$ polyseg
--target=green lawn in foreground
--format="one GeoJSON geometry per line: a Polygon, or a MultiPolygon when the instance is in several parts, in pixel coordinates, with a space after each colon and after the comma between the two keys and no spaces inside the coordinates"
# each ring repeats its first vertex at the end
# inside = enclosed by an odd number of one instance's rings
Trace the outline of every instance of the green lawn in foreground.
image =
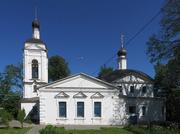
{"type": "Polygon", "coordinates": [[[127,130],[119,128],[103,128],[100,130],[66,130],[63,128],[51,127],[47,127],[43,130],[42,130],[40,134],[134,134],[132,133],[127,130]]]}
{"type": "Polygon", "coordinates": [[[180,134],[180,131],[178,129],[174,130],[169,129],[161,127],[154,127],[151,132],[146,128],[136,126],[132,126],[123,128],[118,128],[114,127],[108,128],[101,128],[101,130],[66,130],[63,128],[59,128],[51,126],[46,126],[46,128],[42,130],[40,134],[180,134]]]}
{"type": "Polygon", "coordinates": [[[119,128],[101,128],[101,130],[68,130],[66,134],[72,134],[70,133],[75,134],[134,134],[126,130],[119,128]]]}
{"type": "Polygon", "coordinates": [[[16,128],[5,128],[7,129],[4,128],[2,129],[0,129],[0,134],[26,134],[26,132],[31,128],[22,128],[24,129],[16,128]]]}
{"type": "Polygon", "coordinates": [[[176,129],[169,129],[162,127],[155,127],[151,129],[151,132],[149,129],[141,127],[134,126],[130,126],[130,127],[123,128],[126,129],[128,131],[133,132],[135,134],[180,134],[180,130],[176,129]]]}

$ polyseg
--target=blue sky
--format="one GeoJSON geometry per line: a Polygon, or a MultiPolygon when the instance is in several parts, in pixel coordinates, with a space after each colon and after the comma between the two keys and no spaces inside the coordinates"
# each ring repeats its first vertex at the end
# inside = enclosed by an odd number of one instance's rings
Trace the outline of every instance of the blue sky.
{"type": "MultiPolygon", "coordinates": [[[[0,15],[1,19],[0,24],[1,28],[0,45],[0,71],[2,71],[7,64],[15,64],[22,61],[24,41],[32,36],[31,22],[34,18],[34,7],[38,5],[38,17],[40,21],[41,29],[41,39],[46,43],[48,50],[48,56],[57,55],[61,55],[67,60],[72,74],[82,72],[95,76],[96,76],[101,65],[103,65],[105,61],[117,53],[117,52],[120,47],[120,33],[123,32],[125,36],[125,42],[130,39],[133,35],[159,11],[162,5],[164,0],[12,0],[0,0],[0,15]]],[[[128,60],[128,68],[140,70],[148,74],[153,77],[154,75],[154,70],[152,64],[150,64],[147,56],[146,55],[146,43],[151,34],[158,32],[159,29],[160,15],[140,34],[126,47],[128,54],[127,58],[128,60]]],[[[106,65],[117,68],[117,56],[106,65]]]]}

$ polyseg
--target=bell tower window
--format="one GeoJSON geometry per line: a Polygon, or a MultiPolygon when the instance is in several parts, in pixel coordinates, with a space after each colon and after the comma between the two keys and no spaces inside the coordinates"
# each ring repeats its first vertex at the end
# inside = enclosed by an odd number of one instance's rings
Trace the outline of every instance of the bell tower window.
{"type": "Polygon", "coordinates": [[[32,79],[38,79],[38,61],[34,59],[33,61],[32,59],[32,79]]]}

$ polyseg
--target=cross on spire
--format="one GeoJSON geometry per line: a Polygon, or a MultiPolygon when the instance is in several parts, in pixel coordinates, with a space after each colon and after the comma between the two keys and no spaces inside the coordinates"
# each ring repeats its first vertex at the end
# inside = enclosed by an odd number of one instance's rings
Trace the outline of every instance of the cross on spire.
{"type": "Polygon", "coordinates": [[[124,35],[125,34],[121,33],[121,48],[124,48],[124,35]]]}

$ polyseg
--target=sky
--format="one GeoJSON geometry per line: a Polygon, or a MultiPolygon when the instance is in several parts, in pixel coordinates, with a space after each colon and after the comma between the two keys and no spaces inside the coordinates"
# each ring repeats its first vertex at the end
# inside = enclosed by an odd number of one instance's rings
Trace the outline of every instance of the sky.
{"type": "MultiPolygon", "coordinates": [[[[48,56],[59,55],[65,58],[68,63],[72,74],[83,72],[93,76],[97,76],[101,66],[111,57],[116,54],[120,46],[120,34],[123,33],[125,37],[125,43],[155,15],[161,9],[164,0],[0,0],[0,25],[1,29],[0,44],[0,72],[4,70],[5,66],[9,64],[14,64],[21,63],[23,58],[23,48],[25,40],[26,40],[32,37],[32,29],[31,24],[35,16],[35,7],[38,7],[38,19],[40,22],[40,27],[41,39],[45,42],[48,49],[48,56]]],[[[153,66],[149,61],[146,52],[147,47],[146,43],[151,35],[158,32],[160,28],[159,24],[161,16],[159,16],[140,34],[127,46],[124,47],[127,49],[127,60],[128,68],[142,71],[154,78],[154,70],[153,66]]],[[[106,65],[117,69],[117,57],[113,57],[106,65]]]]}

